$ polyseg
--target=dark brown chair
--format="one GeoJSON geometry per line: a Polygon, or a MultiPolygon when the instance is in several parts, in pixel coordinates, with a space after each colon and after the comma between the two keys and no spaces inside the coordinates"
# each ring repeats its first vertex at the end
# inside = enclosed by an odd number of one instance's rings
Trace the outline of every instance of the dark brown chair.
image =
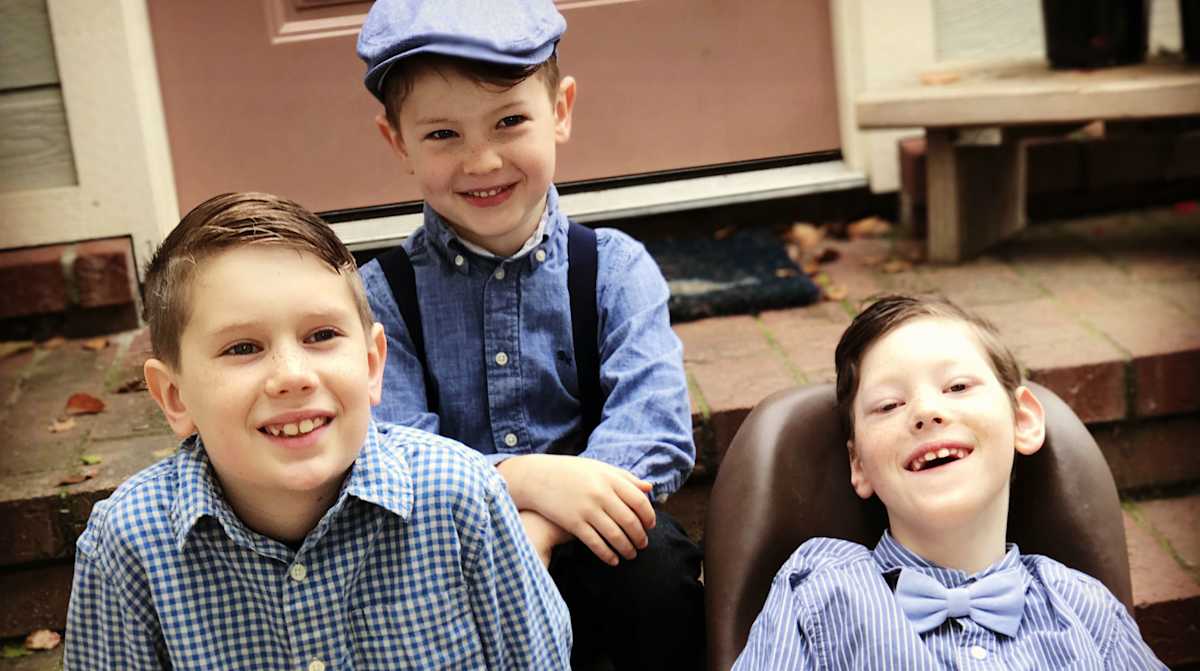
{"type": "MultiPolygon", "coordinates": [[[[749,630],[764,603],[774,574],[798,546],[809,538],[822,536],[848,539],[873,548],[886,526],[886,514],[879,500],[862,501],[850,487],[846,438],[836,413],[833,384],[788,389],[768,397],[746,418],[724,458],[711,493],[705,531],[705,573],[709,669],[728,670],[747,641],[749,630]]],[[[1044,554],[1101,580],[1130,609],[1132,602],[1130,575],[1121,510],[1115,483],[1098,446],[1070,407],[1047,388],[1029,385],[1046,408],[1046,442],[1033,456],[1017,458],[1011,494],[1008,537],[1026,553],[1044,554]]]]}

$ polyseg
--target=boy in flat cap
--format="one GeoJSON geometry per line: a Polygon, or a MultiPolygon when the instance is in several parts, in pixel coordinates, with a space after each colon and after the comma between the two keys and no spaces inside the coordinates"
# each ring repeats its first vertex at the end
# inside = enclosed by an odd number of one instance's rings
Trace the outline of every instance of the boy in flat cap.
{"type": "Polygon", "coordinates": [[[656,506],[683,484],[695,461],[681,344],[670,328],[667,307],[668,290],[657,266],[640,244],[616,230],[584,228],[567,220],[552,182],[557,144],[568,141],[577,82],[559,74],[555,50],[566,24],[551,0],[380,0],[374,4],[359,35],[358,52],[367,65],[366,87],[385,105],[377,126],[405,169],[415,176],[425,202],[423,226],[398,248],[365,265],[361,272],[372,307],[389,340],[383,398],[375,417],[441,433],[481,451],[505,479],[529,539],[542,556],[572,613],[576,660],[605,653],[618,668],[687,668],[704,650],[700,552],[679,525],[656,506]]]}

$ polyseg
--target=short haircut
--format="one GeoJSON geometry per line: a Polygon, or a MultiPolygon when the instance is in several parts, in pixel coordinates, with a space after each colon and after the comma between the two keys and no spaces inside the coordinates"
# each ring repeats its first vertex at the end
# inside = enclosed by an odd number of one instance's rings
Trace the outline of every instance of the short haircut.
{"type": "Polygon", "coordinates": [[[385,75],[381,87],[386,118],[394,129],[399,129],[399,115],[402,104],[411,91],[414,79],[419,72],[429,69],[438,70],[446,67],[483,86],[490,86],[503,90],[511,89],[532,76],[541,76],[553,103],[556,98],[560,77],[556,51],[544,62],[530,66],[497,64],[488,62],[433,54],[418,54],[394,64],[385,75]]]}
{"type": "Polygon", "coordinates": [[[873,344],[905,323],[918,318],[944,318],[964,322],[974,332],[985,352],[993,371],[1007,392],[1011,403],[1016,407],[1016,390],[1022,382],[1021,369],[1013,354],[1000,340],[997,329],[987,320],[960,307],[944,297],[935,295],[915,296],[887,295],[878,298],[855,318],[842,335],[835,350],[836,386],[837,409],[847,436],[854,438],[853,407],[860,383],[861,363],[864,355],[873,344]]]}
{"type": "Polygon", "coordinates": [[[226,193],[214,197],[193,208],[160,245],[147,267],[145,278],[144,319],[149,325],[154,356],[177,370],[181,366],[180,351],[181,337],[190,318],[190,287],[199,266],[205,259],[231,249],[248,246],[275,246],[312,254],[334,271],[344,276],[351,287],[356,309],[365,329],[369,330],[373,318],[353,257],[328,224],[295,202],[266,193],[226,193]]]}

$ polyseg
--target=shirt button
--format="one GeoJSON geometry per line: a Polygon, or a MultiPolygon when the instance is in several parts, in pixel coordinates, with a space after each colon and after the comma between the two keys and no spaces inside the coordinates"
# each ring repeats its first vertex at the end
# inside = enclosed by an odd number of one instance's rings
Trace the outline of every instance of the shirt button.
{"type": "Polygon", "coordinates": [[[307,577],[307,569],[303,564],[295,563],[289,568],[289,576],[296,582],[301,582],[307,577]]]}
{"type": "Polygon", "coordinates": [[[461,254],[455,256],[454,261],[454,265],[461,267],[465,263],[465,259],[461,254]]]}
{"type": "Polygon", "coordinates": [[[498,365],[502,366],[506,366],[509,360],[508,355],[504,352],[500,352],[495,355],[495,361],[498,365]]]}
{"type": "Polygon", "coordinates": [[[977,645],[973,645],[969,650],[970,655],[977,660],[983,660],[987,657],[988,653],[983,647],[977,645]]]}
{"type": "Polygon", "coordinates": [[[518,439],[516,435],[512,433],[509,433],[504,436],[504,442],[507,446],[512,447],[516,446],[518,439]]]}
{"type": "Polygon", "coordinates": [[[503,280],[506,274],[504,268],[498,268],[494,274],[495,279],[499,280],[503,280]]]}
{"type": "Polygon", "coordinates": [[[535,259],[539,262],[544,262],[546,259],[546,252],[541,249],[537,249],[534,255],[535,259]]]}
{"type": "Polygon", "coordinates": [[[313,659],[307,667],[308,671],[326,671],[326,664],[322,661],[318,659],[313,659]]]}

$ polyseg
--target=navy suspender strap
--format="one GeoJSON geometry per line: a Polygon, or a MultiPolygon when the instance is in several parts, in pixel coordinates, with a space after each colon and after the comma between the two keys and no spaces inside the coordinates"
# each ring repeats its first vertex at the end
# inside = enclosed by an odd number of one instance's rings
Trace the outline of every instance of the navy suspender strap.
{"type": "Polygon", "coordinates": [[[436,381],[431,372],[427,358],[413,266],[403,246],[397,246],[392,250],[380,256],[379,261],[414,347],[414,353],[422,368],[426,392],[427,408],[430,413],[440,414],[440,398],[436,381]]]}
{"type": "MultiPolygon", "coordinates": [[[[598,339],[599,330],[596,295],[598,261],[596,231],[571,221],[568,230],[568,283],[573,341],[583,422],[584,436],[589,436],[600,421],[604,398],[601,390],[598,339]]],[[[428,411],[436,414],[440,412],[440,400],[437,384],[431,372],[426,352],[413,267],[404,247],[398,246],[379,257],[379,261],[414,346],[414,354],[421,364],[426,390],[428,411]]]]}
{"type": "MultiPolygon", "coordinates": [[[[604,400],[600,384],[600,365],[598,349],[599,328],[597,310],[597,240],[595,230],[571,221],[568,228],[568,287],[574,348],[583,422],[583,436],[589,436],[599,424],[604,400]]],[[[579,445],[586,445],[586,437],[579,445]]]]}

